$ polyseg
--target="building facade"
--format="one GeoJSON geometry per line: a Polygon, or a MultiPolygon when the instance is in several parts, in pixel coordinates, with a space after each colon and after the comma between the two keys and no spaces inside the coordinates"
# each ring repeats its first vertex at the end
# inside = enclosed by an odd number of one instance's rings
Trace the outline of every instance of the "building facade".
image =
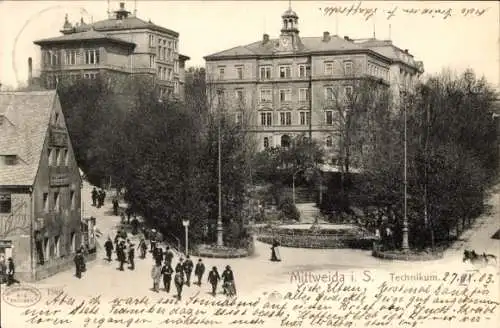
{"type": "Polygon", "coordinates": [[[418,77],[423,71],[422,64],[415,61],[409,51],[401,51],[389,41],[367,40],[355,40],[324,32],[322,37],[299,37],[298,16],[293,10],[289,9],[282,16],[282,27],[280,37],[272,40],[266,33],[261,40],[247,45],[234,47],[205,57],[209,103],[213,110],[222,110],[233,116],[236,121],[243,119],[247,120],[246,126],[255,134],[261,149],[277,146],[286,146],[294,135],[304,134],[321,141],[326,148],[335,147],[336,125],[338,119],[335,106],[344,106],[345,101],[363,79],[377,81],[391,89],[397,100],[400,91],[414,85],[418,77]]]}
{"type": "Polygon", "coordinates": [[[82,243],[81,226],[81,179],[59,101],[56,91],[34,91],[30,92],[0,92],[0,255],[5,258],[12,257],[16,265],[16,277],[29,281],[38,280],[73,266],[73,256],[82,243]]]}
{"type": "Polygon", "coordinates": [[[179,53],[179,33],[143,20],[127,11],[124,3],[120,3],[120,8],[111,15],[108,19],[89,24],[82,21],[74,25],[69,22],[67,15],[61,32],[62,36],[40,40],[33,42],[41,47],[41,63],[40,78],[45,87],[54,89],[58,80],[65,78],[74,79],[78,78],[95,79],[100,76],[107,80],[112,79],[115,84],[117,90],[126,90],[127,83],[133,78],[147,79],[154,84],[161,96],[172,95],[182,99],[184,95],[184,71],[185,62],[190,58],[179,53]]]}

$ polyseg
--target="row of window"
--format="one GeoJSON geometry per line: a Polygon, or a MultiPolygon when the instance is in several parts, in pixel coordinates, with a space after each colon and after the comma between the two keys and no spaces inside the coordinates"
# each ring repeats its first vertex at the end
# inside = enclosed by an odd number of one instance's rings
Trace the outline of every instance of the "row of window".
{"type": "MultiPolygon", "coordinates": [[[[43,201],[43,211],[47,213],[52,211],[58,214],[61,210],[61,192],[57,191],[52,193],[52,201],[48,193],[43,193],[42,199],[43,201]]],[[[69,202],[65,208],[69,208],[70,210],[74,210],[77,208],[76,199],[76,195],[74,191],[70,190],[69,194],[68,201],[69,202]]]]}
{"type": "Polygon", "coordinates": [[[51,166],[69,166],[69,153],[68,149],[62,148],[49,148],[48,151],[48,165],[51,166]]]}
{"type": "Polygon", "coordinates": [[[159,66],[158,69],[158,78],[161,80],[166,80],[171,81],[173,78],[173,72],[171,68],[168,68],[163,66],[159,66]]]}
{"type": "Polygon", "coordinates": [[[99,49],[84,49],[83,52],[79,50],[51,50],[43,52],[43,61],[46,66],[69,65],[77,65],[82,64],[91,65],[100,64],[100,54],[99,49]]]}
{"type": "MultiPolygon", "coordinates": [[[[61,243],[63,242],[61,236],[58,235],[51,238],[46,237],[41,240],[37,243],[36,248],[38,256],[38,264],[43,265],[47,261],[61,257],[61,243]]],[[[70,236],[65,245],[66,253],[74,253],[76,250],[76,235],[73,231],[70,236]]]]}
{"type": "MultiPolygon", "coordinates": [[[[280,140],[280,146],[283,147],[289,147],[291,143],[291,138],[287,135],[283,135],[280,140]]],[[[333,147],[333,139],[331,136],[327,136],[325,139],[325,146],[329,148],[333,147]]],[[[270,146],[270,142],[269,137],[264,137],[263,140],[263,145],[265,149],[268,149],[270,146]]]]}
{"type": "MultiPolygon", "coordinates": [[[[164,38],[158,37],[158,47],[160,47],[160,46],[172,49],[173,51],[177,51],[178,45],[178,41],[176,40],[169,40],[164,38]]],[[[149,46],[151,47],[155,47],[155,35],[153,34],[149,34],[148,39],[149,37],[149,46]]]]}
{"type": "MultiPolygon", "coordinates": [[[[338,94],[338,90],[334,87],[329,86],[324,88],[324,96],[325,100],[330,101],[336,100],[338,98],[340,99],[341,95],[338,94]]],[[[260,89],[259,102],[262,103],[273,103],[273,90],[269,88],[270,89],[260,89]]],[[[279,89],[279,102],[284,103],[288,102],[292,102],[292,91],[291,87],[286,89],[279,89]]],[[[299,102],[308,102],[310,99],[310,88],[298,88],[298,98],[299,102]]],[[[235,96],[236,100],[240,103],[245,103],[245,94],[243,89],[235,89],[235,96]]],[[[344,86],[343,95],[345,100],[353,94],[353,86],[344,86]]],[[[223,89],[218,92],[219,98],[219,103],[223,102],[226,96],[226,95],[223,89]]]]}
{"type": "MultiPolygon", "coordinates": [[[[302,78],[311,77],[311,68],[309,64],[298,64],[296,75],[292,74],[292,65],[279,65],[275,75],[281,79],[286,79],[294,77],[302,78]]],[[[269,80],[273,78],[273,69],[271,65],[259,66],[259,76],[260,80],[269,80]]],[[[333,75],[337,73],[335,68],[336,62],[332,61],[324,62],[324,75],[333,75]]],[[[344,64],[343,74],[346,76],[352,76],[353,72],[353,65],[352,61],[345,61],[344,64]]],[[[244,79],[244,71],[243,66],[239,65],[235,67],[237,79],[244,79]]],[[[226,77],[226,66],[222,66],[218,68],[218,78],[223,81],[226,77]]]]}
{"type": "Polygon", "coordinates": [[[369,63],[368,66],[368,74],[372,76],[373,76],[387,80],[389,79],[389,71],[386,69],[379,66],[375,64],[369,63]]]}
{"type": "MultiPolygon", "coordinates": [[[[273,102],[273,89],[261,89],[259,101],[262,103],[273,102]]],[[[292,102],[292,89],[279,89],[279,102],[292,102]]],[[[334,100],[339,97],[337,89],[329,86],[324,88],[324,94],[325,100],[334,100]]],[[[309,101],[310,97],[310,92],[309,88],[298,88],[299,102],[304,102],[309,101]]],[[[344,86],[344,95],[348,97],[353,93],[353,86],[344,86]]]]}
{"type": "Polygon", "coordinates": [[[157,53],[158,59],[161,60],[169,60],[173,59],[174,51],[173,46],[176,41],[166,40],[168,39],[162,38],[158,38],[157,53]]]}
{"type": "MultiPolygon", "coordinates": [[[[310,118],[311,116],[310,111],[299,111],[297,116],[295,120],[292,119],[293,116],[291,111],[280,111],[279,114],[279,125],[284,126],[291,126],[293,121],[297,122],[298,125],[304,126],[308,126],[310,123],[310,118]]],[[[273,112],[269,111],[264,112],[260,112],[260,126],[273,126],[273,112]]],[[[329,125],[334,125],[336,121],[336,116],[334,110],[324,110],[324,124],[329,125]]]]}

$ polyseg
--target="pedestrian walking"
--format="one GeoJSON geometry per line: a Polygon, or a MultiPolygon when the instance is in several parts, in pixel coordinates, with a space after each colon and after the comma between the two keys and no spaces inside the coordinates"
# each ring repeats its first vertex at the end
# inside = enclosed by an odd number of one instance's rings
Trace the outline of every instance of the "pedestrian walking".
{"type": "Polygon", "coordinates": [[[2,254],[0,257],[0,284],[6,283],[7,281],[7,264],[4,256],[2,254]]]}
{"type": "Polygon", "coordinates": [[[190,282],[191,276],[193,269],[194,265],[189,255],[187,255],[186,260],[183,264],[183,270],[185,274],[186,281],[185,282],[187,286],[190,286],[190,282]]]}
{"type": "Polygon", "coordinates": [[[7,286],[9,286],[15,283],[20,284],[20,282],[16,279],[15,278],[15,265],[13,260],[10,256],[8,259],[7,270],[7,286]]]}
{"type": "MultiPolygon", "coordinates": [[[[116,217],[118,215],[119,203],[117,198],[114,198],[112,202],[113,208],[113,213],[116,217]]],[[[121,222],[124,223],[124,220],[121,222]]],[[[124,218],[124,215],[123,216],[124,218]]]]}
{"type": "Polygon", "coordinates": [[[119,270],[122,271],[124,271],[124,264],[126,263],[125,246],[126,248],[124,240],[119,243],[118,250],[119,250],[118,257],[120,264],[119,270]]]}
{"type": "Polygon", "coordinates": [[[96,207],[97,205],[98,193],[95,187],[94,187],[91,192],[92,204],[92,206],[96,207]]]}
{"type": "Polygon", "coordinates": [[[175,274],[174,281],[177,291],[177,296],[178,300],[181,300],[182,296],[182,291],[184,283],[184,276],[182,273],[182,271],[177,271],[175,274]]]}
{"type": "Polygon", "coordinates": [[[271,249],[271,261],[277,262],[281,261],[281,259],[279,255],[279,249],[278,251],[279,243],[277,240],[273,240],[273,243],[271,249]]]}
{"type": "Polygon", "coordinates": [[[165,261],[169,263],[170,264],[172,264],[172,260],[174,256],[174,255],[169,246],[166,247],[165,256],[165,261]]]}
{"type": "MultiPolygon", "coordinates": [[[[131,223],[132,227],[132,233],[133,235],[137,235],[138,233],[139,226],[139,222],[137,218],[134,217],[134,218],[131,223]]],[[[128,218],[128,223],[130,223],[129,219],[128,218]]]]}
{"type": "Polygon", "coordinates": [[[212,288],[212,295],[216,297],[216,293],[217,285],[221,278],[216,268],[215,265],[209,273],[208,278],[208,282],[211,284],[212,288]]]}
{"type": "Polygon", "coordinates": [[[162,268],[161,273],[163,277],[163,283],[165,291],[168,293],[170,292],[171,281],[172,279],[172,275],[174,272],[173,270],[170,262],[165,261],[165,263],[162,268]]]}
{"type": "Polygon", "coordinates": [[[131,219],[132,211],[129,205],[125,210],[125,212],[127,219],[127,224],[130,224],[131,219]]]}
{"type": "Polygon", "coordinates": [[[236,290],[234,282],[234,275],[229,265],[227,265],[225,270],[222,274],[223,285],[224,293],[225,294],[229,296],[233,296],[236,294],[236,290]]]}
{"type": "Polygon", "coordinates": [[[161,268],[162,270],[161,262],[159,266],[157,262],[153,265],[153,266],[151,274],[153,281],[153,291],[158,292],[159,292],[159,287],[161,276],[161,268]]]}
{"type": "Polygon", "coordinates": [[[128,251],[128,255],[129,267],[130,270],[134,270],[135,268],[134,258],[135,256],[135,245],[132,243],[130,243],[128,251]]]}
{"type": "Polygon", "coordinates": [[[113,243],[110,237],[108,235],[108,238],[104,245],[108,262],[111,262],[112,253],[114,248],[113,245],[113,243]]]}
{"type": "Polygon", "coordinates": [[[197,263],[195,269],[195,275],[196,275],[198,279],[197,284],[199,286],[201,286],[202,282],[202,278],[205,271],[205,266],[201,258],[200,258],[197,263]]]}
{"type": "Polygon", "coordinates": [[[183,275],[184,275],[184,271],[183,266],[184,259],[182,258],[180,258],[178,263],[177,264],[175,268],[175,271],[176,273],[179,272],[183,275]]]}
{"type": "Polygon", "coordinates": [[[81,251],[82,250],[78,250],[74,258],[74,261],[76,273],[75,272],[76,277],[80,279],[82,275],[82,271],[83,273],[85,270],[85,262],[84,257],[81,251]]]}
{"type": "Polygon", "coordinates": [[[158,262],[162,263],[164,258],[163,249],[160,247],[156,247],[153,252],[153,258],[158,262]]]}
{"type": "Polygon", "coordinates": [[[152,229],[149,235],[150,243],[150,252],[153,253],[157,243],[156,238],[156,230],[154,229],[152,229]]]}
{"type": "MultiPolygon", "coordinates": [[[[122,211],[120,214],[120,220],[121,224],[125,224],[125,215],[122,211]]],[[[118,215],[117,213],[116,215],[118,215]]]]}
{"type": "Polygon", "coordinates": [[[139,250],[140,248],[140,257],[143,259],[145,259],[147,251],[147,245],[144,238],[141,238],[138,248],[139,250]]]}

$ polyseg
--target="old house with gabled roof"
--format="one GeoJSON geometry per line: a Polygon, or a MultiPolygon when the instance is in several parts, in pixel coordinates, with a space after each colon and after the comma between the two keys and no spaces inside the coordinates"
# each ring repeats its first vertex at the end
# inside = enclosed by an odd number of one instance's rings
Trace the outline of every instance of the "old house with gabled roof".
{"type": "Polygon", "coordinates": [[[16,265],[16,278],[28,281],[38,280],[66,269],[72,265],[73,255],[82,242],[81,229],[81,178],[57,93],[54,91],[0,92],[0,255],[6,258],[12,257],[16,265]]]}

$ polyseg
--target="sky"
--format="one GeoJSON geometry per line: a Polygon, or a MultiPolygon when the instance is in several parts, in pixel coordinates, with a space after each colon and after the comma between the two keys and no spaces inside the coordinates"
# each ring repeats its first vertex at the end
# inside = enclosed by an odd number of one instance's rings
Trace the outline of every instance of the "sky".
{"type": "MultiPolygon", "coordinates": [[[[460,72],[470,67],[480,76],[484,76],[495,87],[500,87],[500,68],[499,3],[494,1],[444,1],[440,2],[424,1],[406,1],[402,2],[382,1],[291,1],[292,8],[299,16],[300,36],[322,36],[324,31],[352,38],[369,38],[375,36],[379,39],[391,39],[396,46],[408,50],[418,60],[422,60],[426,73],[433,74],[447,68],[460,72]],[[331,14],[333,9],[337,9],[343,13],[331,14]]],[[[265,32],[272,38],[279,36],[281,25],[281,14],[289,7],[289,1],[125,1],[126,8],[133,12],[135,6],[138,17],[176,31],[180,33],[179,49],[181,53],[192,58],[186,66],[204,66],[203,56],[260,40],[265,32]]],[[[33,58],[34,76],[38,74],[40,66],[40,53],[33,40],[58,36],[66,13],[73,24],[83,18],[87,22],[107,19],[108,1],[111,10],[118,9],[120,1],[113,0],[73,1],[12,1],[0,0],[0,82],[5,86],[15,86],[26,82],[28,73],[27,61],[29,56],[33,58]]]]}

